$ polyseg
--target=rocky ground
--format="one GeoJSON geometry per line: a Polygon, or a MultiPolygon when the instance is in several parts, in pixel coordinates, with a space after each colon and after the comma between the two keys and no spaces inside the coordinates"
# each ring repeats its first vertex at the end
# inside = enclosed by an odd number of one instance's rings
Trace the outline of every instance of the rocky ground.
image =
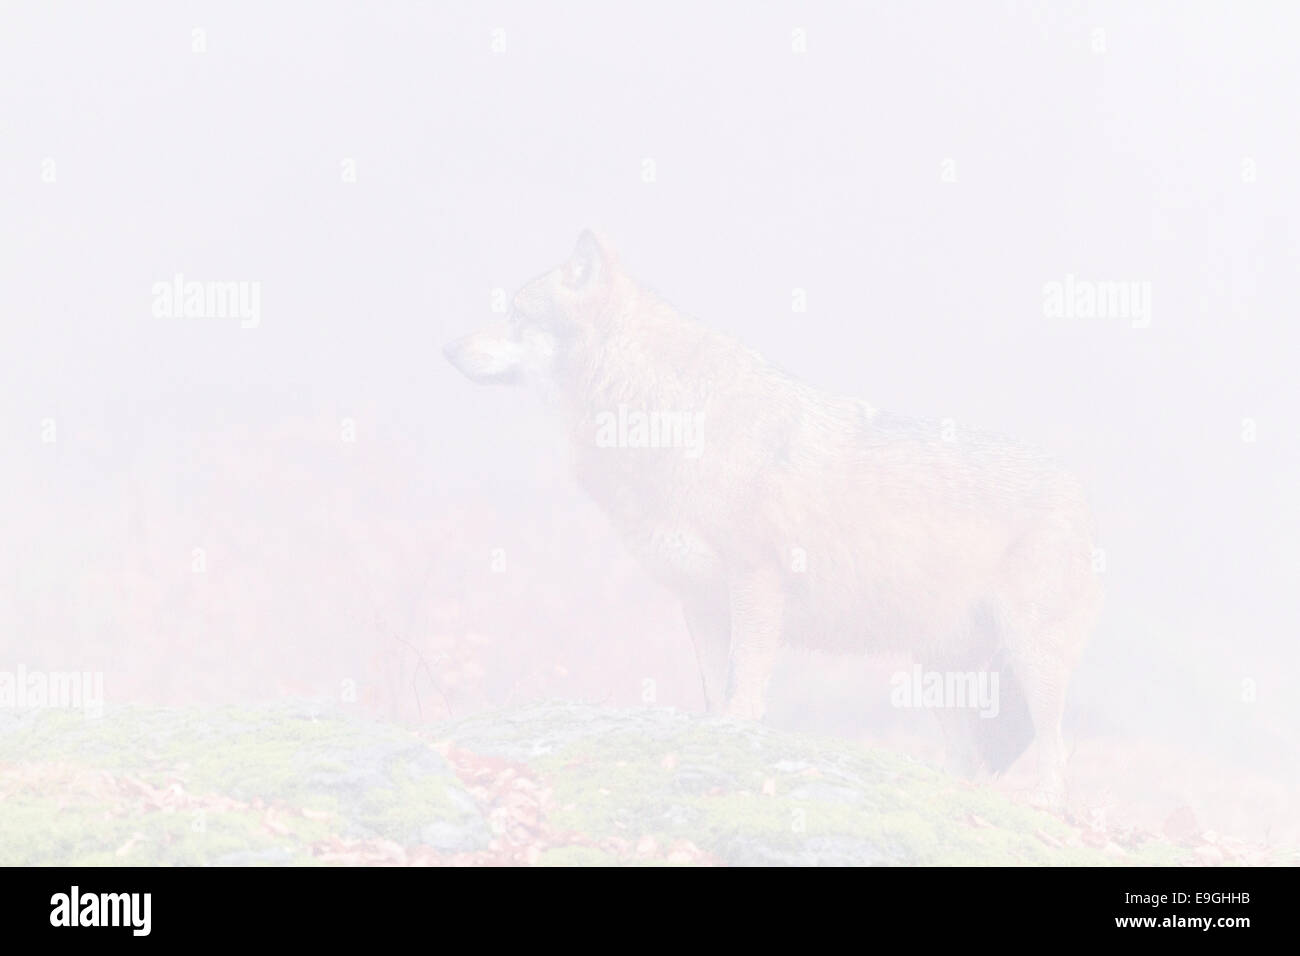
{"type": "MultiPolygon", "coordinates": [[[[1203,838],[1100,828],[1093,822],[1037,811],[995,789],[960,782],[892,752],[656,708],[613,709],[557,702],[477,716],[419,732],[360,716],[344,706],[299,701],[258,709],[111,709],[98,719],[59,711],[5,718],[0,725],[0,865],[382,864],[387,865],[614,864],[922,864],[1029,865],[1192,864],[1207,862],[1203,838]]],[[[1217,845],[1212,863],[1283,863],[1247,846],[1217,845]]]]}

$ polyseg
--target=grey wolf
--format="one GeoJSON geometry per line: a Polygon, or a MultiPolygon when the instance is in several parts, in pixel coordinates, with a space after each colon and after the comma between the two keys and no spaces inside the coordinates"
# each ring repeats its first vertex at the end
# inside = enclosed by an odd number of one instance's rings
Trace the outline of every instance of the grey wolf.
{"type": "Polygon", "coordinates": [[[1054,803],[1063,796],[1066,757],[1060,727],[1068,680],[1085,644],[1099,602],[1090,517],[1079,483],[1048,459],[1007,438],[883,412],[857,399],[830,395],[791,377],[742,344],[689,318],[624,271],[606,242],[584,231],[568,261],[528,283],[515,295],[508,319],[449,344],[444,351],[454,366],[476,383],[533,384],[547,394],[567,423],[577,478],[605,511],[628,547],[679,597],[698,659],[707,707],[738,718],[759,719],[779,646],[788,644],[834,652],[904,651],[933,671],[998,670],[1002,698],[994,721],[957,707],[938,709],[955,767],[969,773],[997,771],[1010,764],[1032,740],[1038,751],[1040,793],[1054,803]]]}

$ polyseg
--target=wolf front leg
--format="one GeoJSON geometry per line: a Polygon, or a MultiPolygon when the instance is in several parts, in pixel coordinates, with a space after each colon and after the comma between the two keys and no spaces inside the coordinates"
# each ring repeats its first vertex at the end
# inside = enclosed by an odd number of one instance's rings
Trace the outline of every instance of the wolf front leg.
{"type": "Polygon", "coordinates": [[[710,597],[689,597],[683,600],[684,617],[695,648],[701,675],[707,713],[721,713],[725,704],[731,636],[731,618],[726,595],[710,597]]]}
{"type": "Polygon", "coordinates": [[[761,719],[764,713],[766,689],[774,666],[780,643],[784,616],[784,592],[779,572],[773,569],[755,569],[736,576],[730,586],[731,628],[730,655],[730,676],[725,713],[729,716],[753,720],[761,719]]]}

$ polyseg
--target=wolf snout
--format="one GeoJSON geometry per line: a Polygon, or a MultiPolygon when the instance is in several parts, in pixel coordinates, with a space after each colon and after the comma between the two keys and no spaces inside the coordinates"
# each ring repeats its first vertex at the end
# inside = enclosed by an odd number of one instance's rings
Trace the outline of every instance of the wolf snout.
{"type": "Polygon", "coordinates": [[[522,358],[520,346],[499,328],[473,333],[447,344],[443,349],[444,354],[453,366],[472,381],[482,384],[514,384],[520,380],[522,369],[522,358]]]}
{"type": "Polygon", "coordinates": [[[479,366],[484,364],[482,352],[475,345],[475,338],[472,334],[453,339],[442,346],[442,353],[449,363],[458,370],[470,377],[474,378],[479,370],[479,366]]]}

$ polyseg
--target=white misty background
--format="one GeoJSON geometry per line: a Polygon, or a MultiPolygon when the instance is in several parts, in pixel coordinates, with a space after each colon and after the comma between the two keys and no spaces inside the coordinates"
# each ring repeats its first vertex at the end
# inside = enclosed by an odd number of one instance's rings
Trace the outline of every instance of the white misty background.
{"type": "MultiPolygon", "coordinates": [[[[688,313],[741,339],[809,383],[893,410],[989,427],[1043,446],[1087,482],[1106,555],[1106,609],[1073,685],[1065,730],[1106,787],[1138,786],[1157,812],[1256,780],[1293,793],[1297,774],[1297,394],[1294,388],[1300,85],[1294,4],[653,4],[150,4],[125,7],[5,3],[0,20],[0,650],[28,667],[104,670],[107,702],[187,703],[336,692],[353,679],[376,710],[424,721],[550,694],[637,705],[650,678],[663,705],[700,706],[692,650],[671,598],[643,575],[566,475],[564,453],[542,410],[523,393],[473,388],[441,358],[442,344],[492,319],[492,299],[563,260],[587,225],[611,237],[627,269],[688,313]],[[151,288],[175,276],[261,283],[261,325],[154,317],[151,288]],[[1046,318],[1043,285],[1067,278],[1151,283],[1152,323],[1046,318]],[[1202,768],[1201,782],[1125,776],[1155,754],[1202,768]],[[436,678],[411,674],[410,640],[435,664],[436,678]]],[[[792,656],[777,682],[773,723],[853,734],[931,733],[887,706],[887,686],[869,669],[792,656]]],[[[1255,823],[1229,795],[1224,812],[1250,837],[1255,823]]]]}

